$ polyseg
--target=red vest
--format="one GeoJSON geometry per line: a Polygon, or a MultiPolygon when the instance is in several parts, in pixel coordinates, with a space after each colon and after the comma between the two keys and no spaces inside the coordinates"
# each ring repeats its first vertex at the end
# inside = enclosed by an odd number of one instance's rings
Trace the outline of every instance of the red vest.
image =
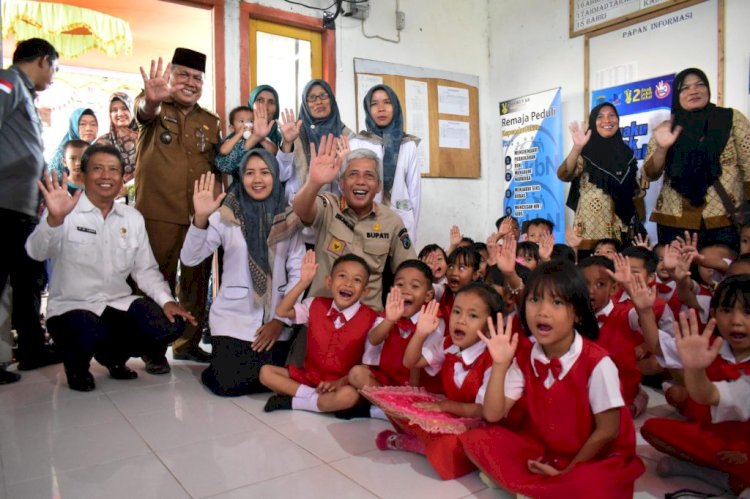
{"type": "Polygon", "coordinates": [[[391,328],[390,332],[384,341],[377,370],[384,375],[384,385],[393,386],[408,385],[410,380],[410,369],[404,367],[403,362],[404,353],[412,336],[411,334],[403,338],[400,334],[398,325],[394,324],[391,328]]]}
{"type": "Polygon", "coordinates": [[[356,314],[339,329],[335,328],[333,321],[326,316],[333,302],[332,298],[325,298],[317,297],[310,303],[307,339],[307,349],[305,359],[305,370],[318,374],[322,381],[334,381],[347,375],[352,367],[361,363],[367,335],[371,328],[377,316],[376,312],[362,303],[356,314]]]}
{"type": "MultiPolygon", "coordinates": [[[[733,363],[725,359],[720,354],[706,370],[707,376],[711,382],[724,381],[733,381],[739,379],[743,374],[746,376],[750,375],[750,357],[741,363],[733,363]]],[[[688,397],[687,401],[683,407],[679,408],[681,413],[691,420],[706,424],[713,424],[709,406],[695,402],[692,398],[688,397]]]]}
{"type": "Polygon", "coordinates": [[[616,304],[608,316],[597,318],[603,324],[600,328],[599,337],[595,343],[605,349],[617,367],[622,387],[624,401],[626,405],[632,404],[639,391],[642,376],[637,364],[634,347],[628,339],[631,333],[628,318],[629,307],[624,303],[616,304]]]}
{"type": "Polygon", "coordinates": [[[455,296],[451,289],[446,285],[443,295],[440,300],[439,305],[439,313],[441,317],[445,320],[446,325],[445,332],[445,337],[449,336],[449,326],[450,318],[455,296]]]}
{"type": "Polygon", "coordinates": [[[461,362],[461,356],[456,354],[446,354],[441,371],[442,384],[446,397],[450,400],[465,403],[474,403],[476,399],[477,394],[483,383],[485,371],[492,367],[492,359],[488,350],[485,350],[468,368],[468,372],[464,381],[460,388],[456,386],[454,379],[455,366],[456,362],[461,362]]]}
{"type": "MultiPolygon", "coordinates": [[[[562,380],[558,380],[548,389],[544,387],[543,380],[534,373],[530,355],[516,356],[517,362],[524,376],[525,385],[522,400],[525,399],[528,416],[525,426],[545,447],[545,460],[559,469],[566,467],[582,447],[595,428],[594,416],[591,410],[588,391],[589,378],[597,365],[608,354],[603,348],[584,338],[583,339],[582,351],[575,363],[562,380]]],[[[631,416],[626,407],[620,407],[620,429],[617,439],[602,449],[597,457],[602,457],[616,453],[622,455],[635,455],[635,432],[631,416]]]]}
{"type": "MultiPolygon", "coordinates": [[[[645,340],[641,332],[627,327],[627,329],[623,329],[623,331],[634,348],[639,346],[645,342],[645,340]]],[[[656,323],[658,324],[667,307],[667,302],[657,297],[653,306],[656,323]]],[[[627,321],[629,311],[635,307],[629,297],[627,300],[620,302],[619,299],[615,303],[615,307],[620,307],[627,308],[625,315],[625,320],[627,321]]]]}

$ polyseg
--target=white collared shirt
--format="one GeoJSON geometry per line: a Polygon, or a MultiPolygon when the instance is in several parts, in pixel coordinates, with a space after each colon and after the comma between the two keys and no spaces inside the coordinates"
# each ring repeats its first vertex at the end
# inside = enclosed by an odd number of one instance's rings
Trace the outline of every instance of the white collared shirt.
{"type": "MultiPolygon", "coordinates": [[[[365,347],[365,352],[363,356],[363,364],[375,366],[380,365],[380,358],[385,341],[375,346],[368,340],[365,347]]],[[[425,345],[432,344],[442,345],[444,334],[445,324],[443,320],[439,320],[438,328],[429,335],[425,341],[425,345]]],[[[418,310],[410,319],[415,326],[420,316],[420,313],[418,310]]],[[[403,338],[408,337],[412,333],[407,331],[403,331],[399,329],[399,335],[403,338]]],[[[379,325],[385,319],[378,317],[373,325],[373,329],[379,325]]]]}
{"type": "Polygon", "coordinates": [[[614,310],[614,302],[610,299],[608,303],[599,311],[595,314],[598,322],[598,326],[601,328],[603,325],[603,321],[598,318],[603,317],[609,317],[610,313],[614,310]]]}
{"type": "MultiPolygon", "coordinates": [[[[673,313],[669,306],[665,306],[661,317],[656,317],[658,329],[673,335],[673,324],[675,318],[673,313]]],[[[634,306],[628,311],[628,319],[630,328],[635,331],[642,332],[639,321],[637,310],[634,306]]],[[[624,290],[619,301],[621,303],[630,300],[629,294],[624,290]]]]}
{"type": "MultiPolygon", "coordinates": [[[[295,304],[294,308],[295,314],[294,324],[307,324],[309,320],[310,305],[315,298],[313,297],[308,297],[300,303],[295,304]]],[[[342,311],[339,309],[333,300],[330,309],[325,313],[328,314],[332,310],[339,312],[343,314],[347,322],[351,320],[358,311],[361,305],[361,301],[357,301],[342,311]]],[[[339,329],[344,326],[345,322],[341,321],[339,317],[337,317],[334,323],[334,328],[339,329]]]]}
{"type": "MultiPolygon", "coordinates": [[[[480,340],[466,349],[462,350],[457,346],[452,344],[446,348],[443,348],[444,337],[440,343],[424,344],[422,351],[422,356],[427,360],[428,364],[425,368],[425,372],[431,376],[437,375],[442,369],[444,365],[446,354],[451,354],[459,356],[464,361],[454,363],[453,381],[456,387],[460,389],[471,369],[464,368],[463,363],[470,366],[483,354],[486,349],[486,344],[480,340]]],[[[489,378],[490,368],[484,372],[483,382],[477,394],[475,402],[481,404],[483,400],[486,387],[489,378]]]]}
{"type": "MultiPolygon", "coordinates": [[[[588,395],[592,413],[597,414],[613,408],[625,406],[620,389],[620,383],[617,369],[612,360],[607,356],[600,360],[592,372],[588,382],[588,395]]],[[[514,359],[506,375],[505,382],[505,396],[516,401],[523,395],[525,384],[523,373],[514,359]]],[[[562,368],[559,380],[564,379],[582,352],[583,340],[579,333],[575,333],[575,338],[569,350],[559,358],[562,368]]],[[[537,375],[535,359],[547,365],[550,361],[540,345],[536,342],[531,349],[531,362],[533,374],[537,375]]],[[[545,388],[550,388],[557,381],[550,371],[544,382],[545,388]]]]}
{"type": "Polygon", "coordinates": [[[711,407],[712,422],[717,423],[727,421],[746,421],[750,420],[750,376],[743,376],[739,379],[734,381],[726,381],[714,382],[720,396],[718,405],[711,407]]]}
{"type": "Polygon", "coordinates": [[[101,211],[93,205],[84,191],[72,212],[66,216],[62,225],[53,228],[47,224],[47,212],[26,242],[26,250],[31,258],[40,261],[51,258],[53,266],[52,278],[49,288],[47,316],[54,317],[75,309],[88,310],[100,316],[107,306],[120,310],[126,311],[138,296],[134,295],[126,279],[130,274],[140,289],[162,307],[168,302],[175,301],[165,280],[160,272],[148,240],[142,215],[132,207],[115,202],[105,220],[102,216],[101,211]]]}

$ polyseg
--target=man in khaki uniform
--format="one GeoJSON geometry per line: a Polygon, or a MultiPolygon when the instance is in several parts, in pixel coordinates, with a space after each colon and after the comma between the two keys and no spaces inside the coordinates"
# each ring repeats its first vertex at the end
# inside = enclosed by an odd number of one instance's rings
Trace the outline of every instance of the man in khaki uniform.
{"type": "MultiPolygon", "coordinates": [[[[161,271],[174,292],[180,251],[193,214],[192,198],[194,182],[203,174],[212,171],[216,147],[220,137],[220,121],[217,115],[200,107],[197,103],[202,94],[206,58],[204,54],[183,48],[176,48],[171,64],[162,72],[162,60],[152,61],[149,75],[141,68],[145,89],[135,100],[136,118],[139,128],[136,159],[136,208],[143,214],[150,243],[161,271]]],[[[181,266],[177,294],[180,304],[194,314],[199,325],[204,315],[207,303],[207,286],[210,269],[210,258],[195,267],[181,266]]],[[[201,334],[199,326],[188,326],[183,336],[173,343],[174,359],[208,362],[211,356],[198,347],[201,334]]],[[[148,372],[169,373],[169,365],[163,355],[160,359],[145,358],[148,372]]]]}
{"type": "Polygon", "coordinates": [[[309,174],[305,184],[294,196],[293,208],[304,224],[313,226],[316,230],[315,249],[317,262],[319,267],[310,290],[310,296],[331,296],[323,282],[336,258],[347,253],[353,253],[363,258],[372,270],[366,295],[362,302],[378,311],[383,310],[382,295],[382,274],[389,256],[393,272],[405,260],[417,258],[409,235],[400,217],[387,206],[374,202],[375,195],[382,189],[382,163],[374,152],[364,149],[349,152],[346,137],[341,138],[341,153],[338,157],[333,154],[334,138],[330,135],[321,140],[319,153],[311,152],[311,162],[309,174]],[[321,187],[334,181],[338,175],[342,197],[330,193],[318,194],[321,187]]]}

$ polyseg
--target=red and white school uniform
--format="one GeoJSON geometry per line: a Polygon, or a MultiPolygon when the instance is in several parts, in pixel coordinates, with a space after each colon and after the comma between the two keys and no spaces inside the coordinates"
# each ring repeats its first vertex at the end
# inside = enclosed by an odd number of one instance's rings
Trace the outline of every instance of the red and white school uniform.
{"type": "MultiPolygon", "coordinates": [[[[482,403],[492,363],[492,359],[484,343],[480,341],[463,350],[453,345],[449,337],[445,339],[446,348],[436,357],[431,358],[432,362],[428,368],[434,373],[436,367],[439,371],[444,393],[449,400],[466,403],[482,403]]],[[[468,459],[459,440],[459,435],[430,433],[417,426],[401,420],[393,420],[396,430],[413,435],[423,443],[426,457],[441,478],[445,480],[457,478],[476,470],[476,466],[468,459]]]]}
{"type": "MultiPolygon", "coordinates": [[[[730,474],[730,484],[736,492],[750,486],[750,461],[742,465],[729,464],[719,459],[717,454],[722,451],[738,451],[750,455],[750,423],[746,420],[750,412],[748,398],[737,400],[736,395],[750,394],[750,388],[743,389],[750,371],[750,358],[738,363],[727,343],[723,343],[716,359],[706,370],[707,377],[716,384],[721,393],[719,406],[709,408],[690,399],[678,409],[689,421],[679,421],[667,418],[653,418],[646,421],[641,429],[642,436],[655,448],[665,453],[696,464],[717,469],[730,474]],[[729,419],[745,419],[741,421],[729,421],[729,419]],[[738,387],[737,394],[731,393],[738,387]]],[[[682,368],[673,338],[660,331],[659,339],[663,354],[657,358],[665,367],[682,368]]]]}
{"type": "MultiPolygon", "coordinates": [[[[637,312],[627,292],[623,291],[618,299],[615,300],[615,304],[629,307],[627,316],[631,332],[629,335],[630,340],[635,348],[645,342],[641,329],[637,312]]],[[[658,328],[661,330],[673,335],[673,324],[675,316],[664,300],[656,297],[653,308],[658,328]]]]}
{"type": "MultiPolygon", "coordinates": [[[[394,324],[385,340],[378,345],[373,345],[368,341],[366,342],[363,363],[368,366],[372,374],[379,383],[384,386],[400,386],[409,385],[411,370],[403,366],[404,353],[412,336],[416,329],[416,324],[420,315],[420,311],[409,318],[402,318],[394,324]]],[[[441,319],[437,328],[425,341],[428,345],[432,343],[442,345],[445,326],[441,319]]],[[[382,321],[378,319],[376,326],[382,321]]]]}
{"type": "Polygon", "coordinates": [[[365,347],[365,341],[377,318],[377,313],[369,307],[358,302],[343,310],[339,310],[331,298],[316,297],[307,299],[295,305],[295,322],[299,324],[308,323],[306,355],[303,368],[288,366],[290,377],[299,383],[314,387],[323,381],[334,381],[348,375],[352,367],[361,363],[365,347]]]}
{"type": "MultiPolygon", "coordinates": [[[[738,380],[742,376],[750,376],[750,357],[738,362],[733,353],[729,344],[725,341],[719,350],[719,354],[706,371],[708,379],[713,382],[738,380]]],[[[662,355],[657,357],[659,364],[665,368],[678,369],[684,369],[676,347],[675,339],[660,330],[659,339],[662,355]]],[[[691,420],[701,423],[711,423],[710,407],[697,403],[689,397],[684,403],[676,407],[681,414],[691,420]]]]}
{"type": "Polygon", "coordinates": [[[452,309],[455,299],[455,295],[451,289],[446,286],[444,292],[442,296],[439,300],[439,314],[447,323],[449,322],[452,309]]]}
{"type": "MultiPolygon", "coordinates": [[[[675,318],[679,317],[680,312],[688,313],[689,308],[681,302],[676,291],[677,284],[674,280],[666,283],[662,281],[657,276],[656,283],[657,298],[665,302],[675,318]]],[[[710,303],[712,296],[711,290],[707,287],[692,281],[693,290],[701,310],[696,310],[700,326],[702,332],[710,317],[710,303]]]]}
{"type": "Polygon", "coordinates": [[[622,388],[622,393],[626,406],[631,406],[640,390],[641,373],[638,367],[634,348],[628,338],[631,333],[628,318],[629,307],[625,304],[619,304],[615,306],[614,302],[610,300],[608,304],[596,314],[599,327],[599,337],[595,343],[601,346],[606,350],[617,368],[622,388]]]}
{"type": "Polygon", "coordinates": [[[603,348],[576,334],[570,350],[556,361],[548,359],[539,345],[535,343],[529,354],[518,354],[506,376],[505,397],[526,403],[527,416],[518,432],[498,425],[471,430],[461,435],[460,439],[468,456],[486,474],[505,489],[530,497],[543,498],[576,497],[588,498],[611,497],[633,498],[633,482],[644,472],[644,465],[635,453],[635,434],[631,416],[623,403],[616,367],[603,348]],[[530,473],[527,461],[541,458],[558,469],[564,469],[577,454],[595,429],[595,414],[619,407],[620,427],[618,437],[589,461],[577,464],[566,473],[552,477],[530,473]],[[557,376],[552,373],[559,368],[557,376]]]}

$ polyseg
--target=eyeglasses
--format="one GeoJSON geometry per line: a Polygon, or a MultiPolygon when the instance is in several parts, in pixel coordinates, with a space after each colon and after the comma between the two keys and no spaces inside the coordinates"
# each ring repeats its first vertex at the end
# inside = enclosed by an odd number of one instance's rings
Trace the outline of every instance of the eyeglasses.
{"type": "Polygon", "coordinates": [[[308,95],[306,99],[307,103],[314,103],[318,101],[322,101],[321,102],[329,100],[330,97],[329,94],[325,92],[317,95],[308,95]]]}

